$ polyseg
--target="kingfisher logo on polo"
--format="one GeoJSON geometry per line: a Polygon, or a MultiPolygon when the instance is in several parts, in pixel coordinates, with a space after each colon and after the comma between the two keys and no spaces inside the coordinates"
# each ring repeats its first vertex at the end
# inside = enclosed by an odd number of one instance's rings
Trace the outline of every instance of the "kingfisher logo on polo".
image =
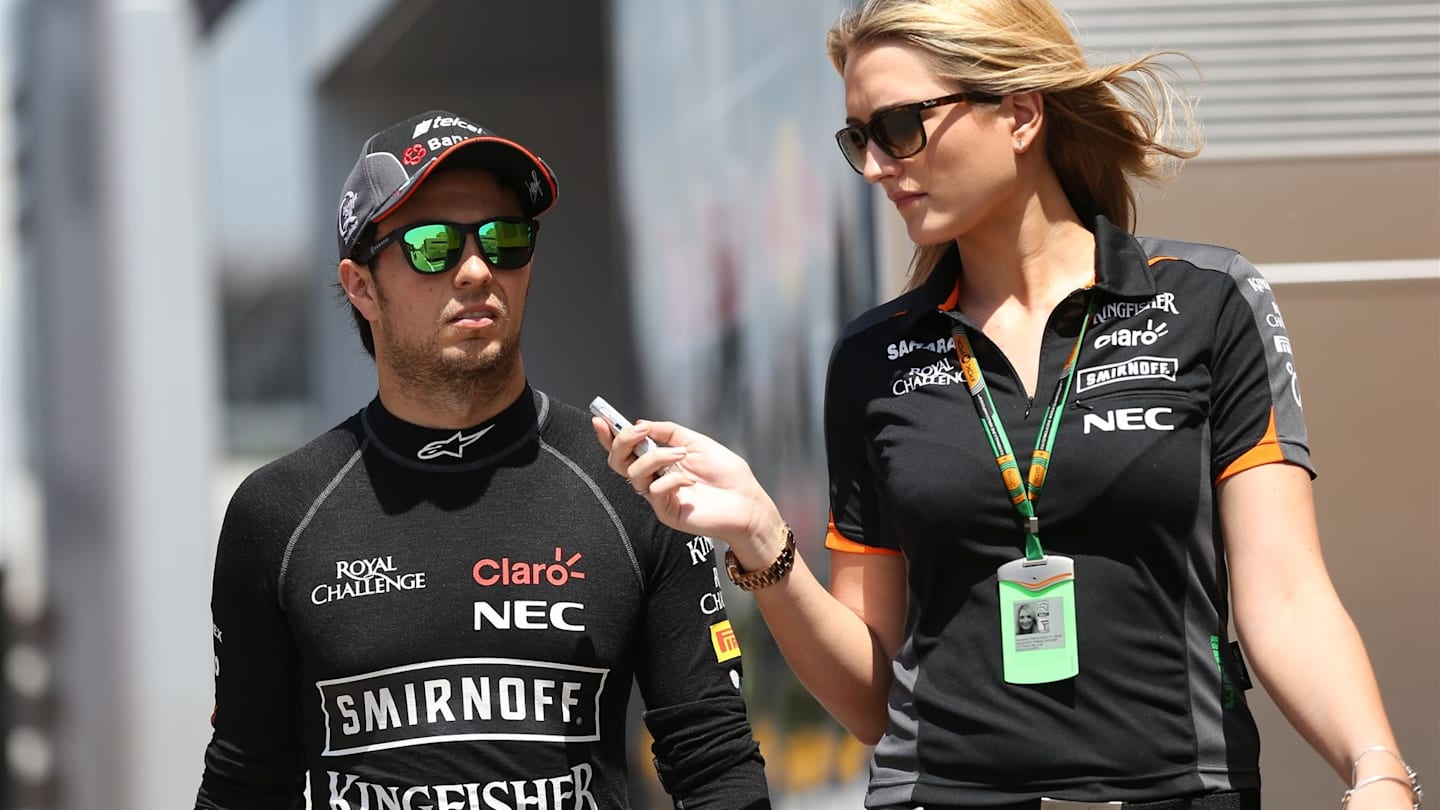
{"type": "Polygon", "coordinates": [[[446,784],[398,786],[362,781],[358,775],[328,771],[329,810],[377,810],[384,808],[411,810],[599,810],[599,804],[589,789],[593,779],[592,765],[580,762],[564,774],[535,778],[446,784]]]}
{"type": "Polygon", "coordinates": [[[1150,300],[1141,302],[1131,301],[1114,302],[1102,306],[1093,313],[1091,321],[1092,326],[1099,325],[1116,318],[1129,318],[1146,311],[1157,310],[1169,313],[1173,315],[1179,315],[1174,292],[1161,292],[1150,300]]]}
{"type": "Polygon", "coordinates": [[[584,742],[599,741],[601,696],[610,670],[567,664],[498,658],[447,659],[317,682],[325,723],[324,756],[338,756],[417,745],[472,740],[503,741],[584,742]]]}
{"type": "Polygon", "coordinates": [[[706,562],[713,562],[714,543],[710,538],[703,536],[696,536],[687,542],[687,548],[692,566],[706,562]]]}

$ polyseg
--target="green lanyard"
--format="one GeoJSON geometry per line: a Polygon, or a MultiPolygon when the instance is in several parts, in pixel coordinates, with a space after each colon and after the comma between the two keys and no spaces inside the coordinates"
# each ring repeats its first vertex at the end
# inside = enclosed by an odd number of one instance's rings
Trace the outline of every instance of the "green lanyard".
{"type": "Polygon", "coordinates": [[[1045,556],[1038,534],[1038,520],[1034,505],[1044,486],[1060,421],[1076,369],[1078,356],[1089,324],[1094,301],[1093,294],[1089,300],[1079,333],[1056,385],[1054,395],[1044,414],[1027,476],[1022,477],[1007,435],[999,417],[963,324],[957,322],[952,330],[961,370],[1012,502],[1025,522],[1026,560],[1041,560],[1045,556]]]}

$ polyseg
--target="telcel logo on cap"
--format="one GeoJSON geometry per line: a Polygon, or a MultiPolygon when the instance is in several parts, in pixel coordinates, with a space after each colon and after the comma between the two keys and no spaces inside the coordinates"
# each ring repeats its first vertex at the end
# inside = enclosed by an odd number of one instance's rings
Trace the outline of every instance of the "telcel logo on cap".
{"type": "Polygon", "coordinates": [[[432,119],[428,119],[418,122],[412,134],[412,139],[419,138],[433,128],[459,128],[477,134],[482,133],[482,129],[460,118],[438,116],[432,119]]]}

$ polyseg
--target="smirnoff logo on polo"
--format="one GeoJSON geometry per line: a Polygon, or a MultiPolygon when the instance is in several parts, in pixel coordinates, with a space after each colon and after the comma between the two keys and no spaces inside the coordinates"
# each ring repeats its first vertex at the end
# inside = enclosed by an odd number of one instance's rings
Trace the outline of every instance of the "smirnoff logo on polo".
{"type": "Polygon", "coordinates": [[[392,554],[387,556],[336,562],[336,584],[321,584],[312,589],[311,598],[313,604],[320,605],[349,598],[357,598],[399,591],[419,590],[426,588],[425,571],[401,572],[394,563],[392,554]]]}
{"type": "Polygon", "coordinates": [[[592,765],[581,763],[571,767],[568,772],[557,776],[435,785],[395,786],[362,781],[357,775],[327,771],[329,794],[328,810],[381,810],[387,808],[410,810],[601,810],[590,789],[593,777],[592,765]]]}
{"type": "Polygon", "coordinates": [[[508,741],[589,742],[600,740],[600,703],[609,670],[561,663],[499,658],[471,658],[424,662],[345,678],[317,681],[325,724],[324,756],[339,756],[418,745],[460,741],[508,741]]]}
{"type": "Polygon", "coordinates": [[[462,459],[466,448],[473,444],[495,426],[491,425],[467,435],[461,430],[446,439],[431,442],[422,447],[417,453],[417,457],[421,460],[431,460],[444,456],[462,459]]]}
{"type": "Polygon", "coordinates": [[[547,561],[535,562],[516,559],[506,556],[499,558],[485,558],[476,562],[472,568],[472,577],[479,586],[506,585],[543,585],[563,587],[572,580],[582,580],[586,578],[586,574],[573,568],[583,557],[583,553],[575,552],[567,557],[560,546],[554,549],[554,562],[547,561]]]}
{"type": "Polygon", "coordinates": [[[1178,370],[1178,359],[1169,357],[1147,356],[1141,356],[1114,363],[1080,369],[1077,373],[1076,391],[1079,393],[1116,383],[1148,379],[1163,379],[1174,383],[1178,370]]]}
{"type": "Polygon", "coordinates": [[[1139,302],[1115,302],[1104,305],[1093,313],[1091,321],[1092,326],[1101,324],[1116,318],[1127,318],[1151,310],[1158,310],[1175,315],[1179,314],[1175,300],[1175,294],[1170,292],[1164,292],[1147,301],[1139,302]]]}

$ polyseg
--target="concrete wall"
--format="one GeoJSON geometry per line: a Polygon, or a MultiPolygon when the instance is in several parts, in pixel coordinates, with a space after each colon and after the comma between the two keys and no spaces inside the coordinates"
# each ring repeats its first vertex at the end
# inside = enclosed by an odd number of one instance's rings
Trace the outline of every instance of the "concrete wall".
{"type": "MultiPolygon", "coordinates": [[[[1337,590],[1365,640],[1397,738],[1412,766],[1423,775],[1440,774],[1440,592],[1435,587],[1440,558],[1440,345],[1440,273],[1434,279],[1379,282],[1275,284],[1274,291],[1292,341],[1318,478],[1314,485],[1323,552],[1337,590]]],[[[1248,695],[1262,732],[1262,768],[1267,806],[1283,810],[1332,806],[1344,785],[1287,724],[1271,700],[1258,688],[1248,695]]]]}

